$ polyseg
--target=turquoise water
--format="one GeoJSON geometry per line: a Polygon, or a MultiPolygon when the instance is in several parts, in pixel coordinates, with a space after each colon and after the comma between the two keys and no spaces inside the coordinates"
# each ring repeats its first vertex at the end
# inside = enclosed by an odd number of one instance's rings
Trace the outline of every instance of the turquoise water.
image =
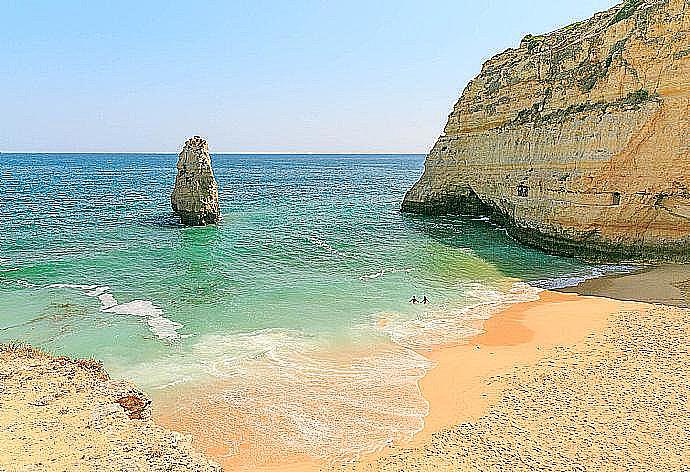
{"type": "MultiPolygon", "coordinates": [[[[533,297],[535,290],[515,281],[526,281],[537,287],[567,283],[619,267],[595,267],[580,261],[551,256],[516,244],[502,229],[481,220],[459,217],[433,218],[400,214],[399,207],[404,193],[423,172],[423,155],[282,156],[213,155],[213,164],[220,191],[222,222],[217,227],[187,228],[178,225],[169,207],[169,196],[175,176],[176,155],[124,154],[1,154],[0,159],[0,342],[19,338],[56,353],[102,359],[112,374],[132,378],[155,396],[166,390],[223,379],[228,391],[254,383],[300,390],[312,388],[321,373],[325,379],[342,357],[347,359],[347,379],[364,376],[367,389],[399,376],[400,391],[411,398],[410,431],[417,429],[426,409],[415,383],[429,366],[419,354],[433,345],[460,341],[478,330],[478,323],[502,303],[533,297]],[[412,295],[429,297],[431,305],[423,306],[407,303],[412,295]]],[[[330,423],[315,411],[299,431],[330,423]]],[[[369,402],[358,383],[349,394],[369,402]]],[[[245,401],[237,409],[258,407],[245,401]]],[[[381,427],[380,440],[392,434],[381,427]]]]}

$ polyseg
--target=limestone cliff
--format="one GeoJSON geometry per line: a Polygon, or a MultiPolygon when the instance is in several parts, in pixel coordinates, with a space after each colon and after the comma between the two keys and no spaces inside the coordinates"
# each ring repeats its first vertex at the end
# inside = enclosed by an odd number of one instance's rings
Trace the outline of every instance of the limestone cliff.
{"type": "Polygon", "coordinates": [[[479,75],[469,83],[454,107],[443,132],[428,156],[423,176],[405,196],[402,211],[432,214],[452,213],[485,214],[506,226],[514,237],[526,243],[560,254],[619,259],[628,257],[690,259],[690,2],[686,0],[629,0],[582,22],[576,23],[544,36],[525,36],[518,49],[509,49],[486,62],[479,75]]]}
{"type": "Polygon", "coordinates": [[[213,224],[217,223],[220,217],[219,209],[218,190],[217,184],[213,174],[207,142],[199,136],[195,136],[186,141],[183,149],[179,156],[177,166],[177,175],[174,188],[171,197],[171,204],[174,212],[179,215],[183,224],[195,226],[213,224]]]}

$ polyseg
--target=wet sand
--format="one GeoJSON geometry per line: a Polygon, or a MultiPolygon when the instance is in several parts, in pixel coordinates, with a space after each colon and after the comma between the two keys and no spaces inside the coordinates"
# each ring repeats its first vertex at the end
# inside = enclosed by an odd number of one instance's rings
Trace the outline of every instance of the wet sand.
{"type": "Polygon", "coordinates": [[[689,310],[672,307],[647,305],[632,307],[611,316],[605,329],[589,335],[575,346],[556,347],[534,365],[516,366],[510,371],[493,374],[482,382],[488,389],[498,384],[500,392],[484,414],[433,433],[419,445],[397,449],[382,456],[343,469],[360,471],[503,470],[687,470],[690,465],[690,444],[687,434],[690,429],[690,412],[688,407],[690,348],[688,337],[689,310]]]}
{"type": "Polygon", "coordinates": [[[199,448],[225,466],[227,470],[265,470],[290,468],[293,463],[298,471],[307,463],[316,469],[330,458],[349,458],[364,449],[374,450],[385,445],[393,433],[399,441],[410,440],[423,426],[428,404],[419,391],[418,381],[432,365],[425,357],[386,341],[379,345],[371,343],[353,350],[351,345],[341,346],[341,350],[305,352],[299,359],[299,369],[293,362],[274,365],[273,361],[264,363],[264,356],[258,358],[252,368],[252,375],[219,377],[200,385],[167,390],[154,399],[157,406],[156,423],[193,435],[199,448]]]}
{"type": "MultiPolygon", "coordinates": [[[[505,405],[505,399],[515,387],[523,389],[524,401],[537,400],[545,395],[542,387],[528,383],[529,377],[550,375],[548,368],[556,362],[559,366],[557,373],[573,371],[562,379],[583,378],[577,371],[579,353],[588,350],[590,357],[604,363],[613,361],[609,347],[588,344],[594,337],[606,335],[617,342],[629,343],[631,339],[620,339],[621,327],[639,319],[651,322],[665,310],[669,310],[677,327],[688,321],[685,311],[675,308],[657,307],[643,303],[546,291],[535,301],[513,305],[485,322],[485,332],[463,345],[440,348],[424,354],[437,364],[419,383],[430,408],[423,430],[412,439],[363,456],[357,464],[328,464],[297,455],[278,456],[252,469],[265,471],[370,470],[459,470],[485,470],[494,467],[486,462],[486,468],[473,468],[458,458],[450,461],[434,457],[433,452],[440,448],[439,437],[444,437],[457,429],[488,421],[495,409],[505,405]]],[[[602,372],[599,381],[610,385],[615,395],[617,387],[625,391],[617,382],[626,377],[615,372],[602,372]]],[[[555,435],[565,434],[572,429],[571,417],[561,417],[551,427],[555,435]]],[[[580,397],[596,396],[596,384],[583,383],[577,385],[569,384],[569,388],[576,388],[580,397]]],[[[243,465],[231,456],[214,457],[229,470],[243,470],[243,465]]],[[[519,412],[507,410],[502,413],[511,424],[532,420],[519,412]]],[[[515,431],[487,426],[492,441],[504,434],[506,442],[515,431]]],[[[570,406],[576,417],[592,416],[586,403],[570,406]]],[[[554,413],[549,404],[546,410],[530,412],[535,418],[554,413]]],[[[555,389],[553,402],[565,401],[567,396],[555,389]]],[[[545,442],[532,445],[539,450],[556,446],[545,442]]],[[[663,338],[660,328],[652,326],[650,333],[663,338]]],[[[579,439],[590,441],[584,428],[579,439]]],[[[626,413],[630,418],[641,411],[633,409],[626,413]]],[[[668,396],[683,394],[677,390],[670,390],[668,396]]],[[[606,433],[596,436],[607,444],[606,433]]],[[[564,387],[555,381],[552,388],[564,387]]],[[[445,452],[451,455],[466,449],[445,452]]],[[[471,454],[473,462],[480,459],[471,454]]],[[[644,396],[650,392],[636,392],[644,396]]],[[[585,462],[592,458],[578,458],[585,462]]],[[[212,448],[206,452],[213,455],[212,448]]]]}
{"type": "Polygon", "coordinates": [[[513,306],[486,322],[485,333],[474,338],[469,345],[437,350],[430,355],[439,365],[420,382],[424,393],[431,403],[424,431],[409,444],[394,446],[339,470],[374,471],[517,470],[690,470],[690,412],[689,408],[690,386],[690,309],[644,302],[662,300],[683,306],[677,290],[687,286],[688,268],[680,266],[663,266],[627,276],[590,281],[572,290],[587,293],[605,293],[613,298],[584,296],[573,293],[543,292],[540,300],[513,306]]]}
{"type": "Polygon", "coordinates": [[[443,347],[426,354],[437,364],[419,383],[431,407],[423,430],[410,442],[393,445],[350,464],[293,463],[289,469],[278,467],[269,470],[313,471],[318,470],[362,471],[515,470],[683,470],[690,467],[689,412],[690,310],[646,302],[662,300],[682,305],[676,289],[684,287],[686,267],[664,266],[600,282],[591,280],[576,289],[587,294],[604,288],[611,298],[545,291],[537,301],[513,305],[485,322],[485,332],[461,346],[443,347]]]}
{"type": "Polygon", "coordinates": [[[437,365],[420,382],[423,394],[430,403],[430,413],[425,419],[425,429],[415,437],[415,445],[428,439],[433,432],[462,422],[476,419],[486,412],[489,405],[496,400],[503,386],[495,381],[488,385],[487,380],[497,374],[509,372],[517,366],[531,365],[547,355],[553,347],[572,345],[582,341],[590,334],[603,329],[612,314],[626,308],[632,308],[631,304],[603,298],[593,298],[543,291],[538,301],[516,304],[486,321],[484,326],[485,332],[474,338],[466,345],[438,349],[428,355],[437,365]]]}
{"type": "MultiPolygon", "coordinates": [[[[302,471],[547,470],[690,470],[690,414],[688,402],[690,395],[690,309],[682,307],[687,298],[690,273],[684,266],[662,266],[626,276],[589,281],[574,289],[584,294],[544,291],[537,301],[514,304],[485,322],[484,332],[463,345],[442,347],[423,354],[436,364],[420,381],[421,392],[430,405],[423,430],[411,439],[362,456],[357,463],[328,463],[297,454],[284,454],[267,442],[260,468],[238,460],[243,451],[218,447],[218,431],[234,428],[241,448],[253,443],[250,431],[237,431],[227,407],[213,412],[213,404],[205,405],[204,418],[180,418],[173,409],[158,414],[169,429],[184,431],[191,424],[196,424],[194,445],[229,470],[302,471]],[[660,300],[677,306],[645,303],[660,300]]],[[[39,467],[52,460],[51,466],[93,465],[108,471],[110,466],[138,461],[149,470],[165,470],[166,464],[181,465],[169,470],[214,470],[191,448],[189,440],[157,426],[148,419],[131,419],[132,405],[117,406],[124,389],[131,394],[132,384],[109,383],[103,370],[87,362],[45,356],[33,350],[3,349],[0,373],[0,472],[4,467],[39,467]]]]}
{"type": "Polygon", "coordinates": [[[612,298],[619,300],[639,301],[641,302],[662,304],[686,308],[690,307],[690,264],[664,264],[645,268],[635,273],[622,276],[609,276],[588,280],[577,286],[558,290],[559,292],[612,298]]]}

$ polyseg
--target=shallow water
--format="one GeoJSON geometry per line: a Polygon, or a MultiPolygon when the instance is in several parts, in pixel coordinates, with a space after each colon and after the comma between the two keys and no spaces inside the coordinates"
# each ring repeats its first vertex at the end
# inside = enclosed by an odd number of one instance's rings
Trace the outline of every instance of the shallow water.
{"type": "Polygon", "coordinates": [[[130,377],[155,397],[169,401],[194,391],[196,406],[187,404],[184,414],[193,417],[203,405],[218,404],[235,427],[218,428],[215,437],[230,450],[249,437],[267,439],[279,427],[283,441],[274,447],[320,457],[346,457],[420,430],[427,406],[417,387],[417,381],[431,365],[420,353],[436,344],[460,342],[481,329],[481,322],[503,304],[533,298],[540,287],[563,285],[625,267],[597,267],[575,260],[552,256],[517,245],[503,230],[480,219],[402,215],[398,210],[404,193],[422,173],[423,155],[279,156],[213,155],[213,163],[220,190],[222,224],[209,228],[179,227],[168,206],[177,156],[140,154],[0,154],[0,340],[21,339],[56,353],[102,359],[112,375],[130,377]],[[412,294],[432,300],[428,307],[407,303],[412,294]],[[230,431],[244,430],[245,439],[229,438],[230,431]]]}

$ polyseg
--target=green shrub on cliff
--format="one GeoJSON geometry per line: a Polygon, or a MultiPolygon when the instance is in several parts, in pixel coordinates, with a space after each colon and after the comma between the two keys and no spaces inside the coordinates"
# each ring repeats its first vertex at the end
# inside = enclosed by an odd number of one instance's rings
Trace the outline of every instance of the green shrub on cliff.
{"type": "Polygon", "coordinates": [[[584,23],[584,21],[579,21],[568,25],[562,29],[565,31],[570,31],[584,23]]]}
{"type": "Polygon", "coordinates": [[[630,17],[634,13],[637,8],[642,2],[642,0],[627,0],[616,14],[609,23],[609,26],[624,20],[630,17]]]}
{"type": "Polygon", "coordinates": [[[639,104],[648,100],[654,97],[654,96],[650,94],[648,90],[643,88],[633,92],[629,93],[624,102],[635,105],[639,104]]]}
{"type": "Polygon", "coordinates": [[[541,35],[535,36],[531,34],[526,34],[521,41],[522,44],[526,44],[529,52],[531,52],[535,48],[542,42],[545,40],[545,36],[541,35]]]}

